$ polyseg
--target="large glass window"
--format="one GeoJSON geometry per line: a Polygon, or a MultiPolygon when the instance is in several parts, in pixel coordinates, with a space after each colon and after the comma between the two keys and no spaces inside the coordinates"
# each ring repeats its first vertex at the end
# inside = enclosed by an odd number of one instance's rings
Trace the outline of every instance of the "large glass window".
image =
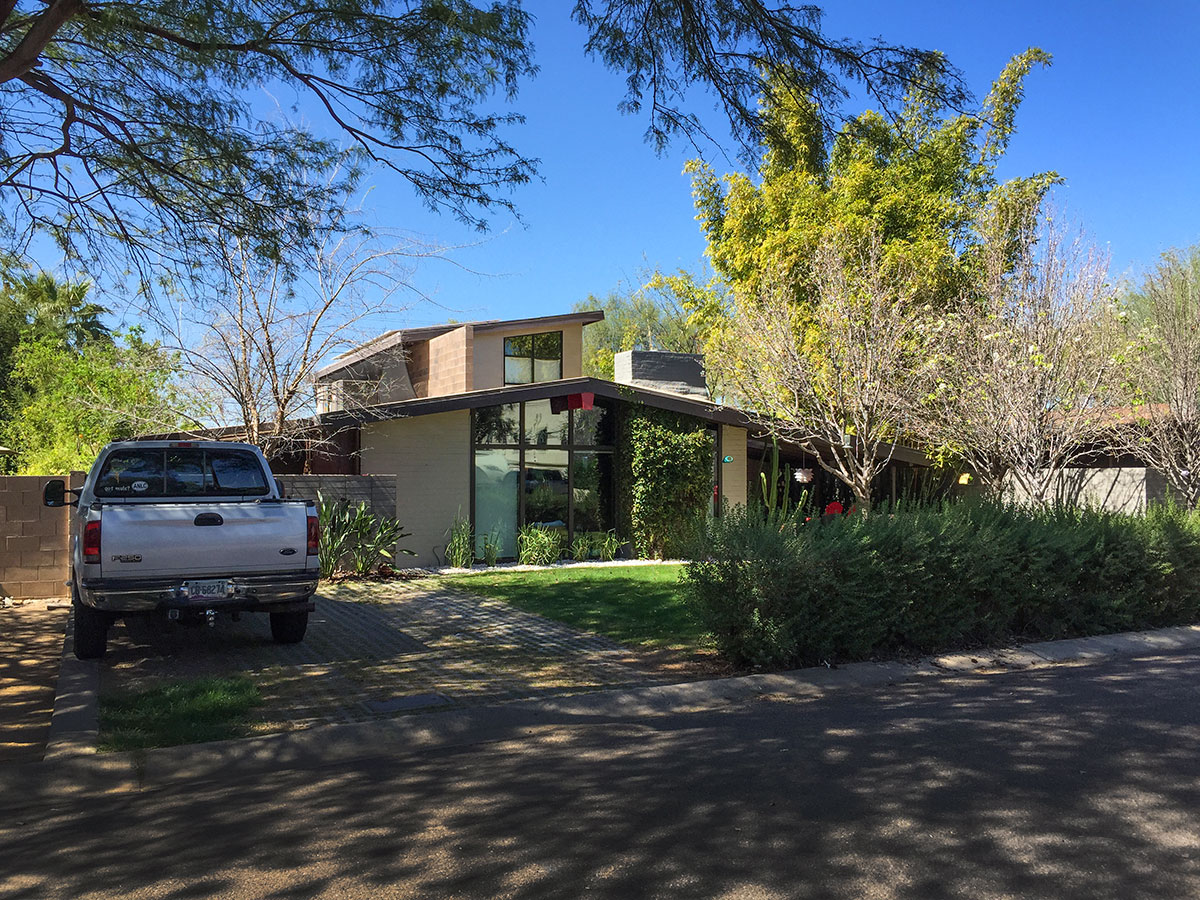
{"type": "Polygon", "coordinates": [[[504,339],[504,384],[527,384],[562,379],[562,332],[548,332],[537,334],[516,336],[504,339]]]}
{"type": "Polygon", "coordinates": [[[573,486],[574,534],[609,531],[614,526],[613,477],[613,452],[577,451],[573,456],[573,486]]]}
{"type": "Polygon", "coordinates": [[[474,411],[474,469],[475,485],[473,515],[477,555],[482,557],[484,538],[491,534],[499,546],[502,558],[516,556],[516,531],[520,525],[535,524],[564,531],[564,547],[578,534],[608,531],[614,524],[612,428],[613,414],[606,401],[600,400],[593,409],[552,412],[549,399],[480,409],[474,411]]]}
{"type": "Polygon", "coordinates": [[[568,528],[569,504],[569,453],[565,450],[530,450],[525,452],[525,464],[523,473],[524,493],[524,524],[537,524],[567,532],[568,528]]]}
{"type": "Polygon", "coordinates": [[[475,490],[475,527],[477,556],[483,556],[483,539],[490,534],[500,547],[500,556],[511,557],[516,555],[515,536],[518,522],[520,470],[520,451],[513,449],[476,449],[474,456],[475,490]]]}
{"type": "Polygon", "coordinates": [[[520,428],[520,404],[508,404],[501,406],[485,407],[475,411],[474,424],[475,444],[480,445],[515,445],[519,444],[520,428]]]}
{"type": "Polygon", "coordinates": [[[566,410],[560,413],[552,413],[549,399],[525,402],[524,436],[523,443],[533,446],[567,446],[569,437],[569,417],[566,410]]]}

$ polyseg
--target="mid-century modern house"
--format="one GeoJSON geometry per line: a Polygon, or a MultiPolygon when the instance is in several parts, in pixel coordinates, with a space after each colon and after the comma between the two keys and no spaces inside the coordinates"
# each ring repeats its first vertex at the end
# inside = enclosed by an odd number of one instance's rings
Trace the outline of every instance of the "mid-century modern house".
{"type": "MultiPolygon", "coordinates": [[[[619,486],[613,474],[621,409],[640,404],[691,417],[710,431],[714,442],[714,514],[755,497],[764,446],[746,413],[711,401],[699,357],[654,351],[618,353],[615,382],[582,375],[583,329],[604,317],[597,311],[526,319],[448,324],[390,331],[343,354],[317,374],[319,416],[340,450],[311,456],[302,465],[312,473],[396,475],[397,515],[411,536],[404,545],[417,553],[415,564],[434,564],[442,558],[448,530],[457,515],[471,520],[480,554],[484,534],[497,536],[504,556],[514,556],[517,527],[534,523],[565,530],[568,543],[576,534],[617,528],[619,486]]],[[[838,485],[810,464],[818,502],[840,497],[838,485]]],[[[919,453],[899,448],[896,469],[925,462],[919,453]]],[[[276,462],[278,471],[299,471],[297,460],[276,462]]],[[[897,474],[893,471],[884,491],[896,492],[897,474]]],[[[802,467],[803,456],[789,450],[788,461],[802,467]]]]}

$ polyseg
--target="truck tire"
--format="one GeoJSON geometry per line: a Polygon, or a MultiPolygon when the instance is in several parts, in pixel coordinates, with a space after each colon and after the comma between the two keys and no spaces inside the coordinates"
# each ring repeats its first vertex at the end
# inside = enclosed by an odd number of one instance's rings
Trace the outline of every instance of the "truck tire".
{"type": "Polygon", "coordinates": [[[270,613],[270,621],[272,636],[277,643],[292,644],[301,642],[306,632],[309,614],[307,610],[298,611],[270,613]]]}
{"type": "Polygon", "coordinates": [[[105,656],[107,641],[107,634],[111,619],[107,614],[77,602],[74,605],[74,627],[73,648],[75,656],[80,660],[97,659],[105,656]]]}

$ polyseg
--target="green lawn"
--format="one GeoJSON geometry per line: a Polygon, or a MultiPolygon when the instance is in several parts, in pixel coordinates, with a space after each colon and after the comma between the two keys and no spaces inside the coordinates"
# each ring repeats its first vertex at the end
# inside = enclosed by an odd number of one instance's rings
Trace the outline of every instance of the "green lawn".
{"type": "Polygon", "coordinates": [[[581,567],[532,571],[446,576],[444,582],[580,628],[603,634],[627,645],[649,649],[672,649],[695,651],[707,645],[707,636],[683,600],[677,584],[683,565],[581,567]]]}
{"type": "Polygon", "coordinates": [[[143,691],[118,693],[101,697],[99,715],[99,746],[104,751],[122,751],[220,740],[244,736],[249,730],[249,712],[261,702],[258,690],[249,679],[242,677],[212,677],[169,683],[143,691]]]}

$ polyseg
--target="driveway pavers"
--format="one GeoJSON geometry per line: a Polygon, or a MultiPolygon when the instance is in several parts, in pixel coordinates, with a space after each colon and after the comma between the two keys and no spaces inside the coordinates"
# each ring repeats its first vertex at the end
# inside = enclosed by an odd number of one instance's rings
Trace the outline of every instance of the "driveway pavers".
{"type": "Polygon", "coordinates": [[[216,627],[175,625],[158,620],[132,620],[114,628],[102,670],[102,691],[144,688],[168,679],[245,673],[257,683],[264,698],[262,731],[322,724],[361,721],[431,708],[462,707],[615,688],[641,686],[677,680],[650,659],[605,637],[585,632],[502,604],[428,581],[336,584],[321,590],[304,642],[296,645],[273,644],[266,615],[245,615],[237,624],[223,618],[216,627]]]}

